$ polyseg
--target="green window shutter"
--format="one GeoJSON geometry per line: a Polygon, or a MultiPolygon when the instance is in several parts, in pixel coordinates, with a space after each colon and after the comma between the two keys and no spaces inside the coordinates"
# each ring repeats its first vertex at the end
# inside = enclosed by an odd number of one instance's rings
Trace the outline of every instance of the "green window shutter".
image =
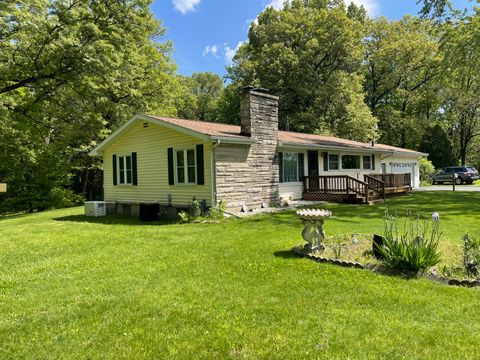
{"type": "Polygon", "coordinates": [[[174,176],[174,153],[173,148],[168,148],[168,179],[169,185],[174,185],[175,181],[174,176]]]}
{"type": "Polygon", "coordinates": [[[132,168],[132,185],[138,185],[137,166],[137,154],[138,153],[134,152],[131,154],[132,168]]]}
{"type": "Polygon", "coordinates": [[[197,177],[197,184],[199,185],[203,185],[205,184],[204,175],[204,144],[200,144],[196,146],[196,157],[197,177]]]}
{"type": "Polygon", "coordinates": [[[116,186],[117,184],[117,157],[116,155],[112,155],[112,159],[113,177],[113,185],[116,186]]]}
{"type": "Polygon", "coordinates": [[[302,153],[298,153],[298,171],[299,177],[298,181],[303,181],[304,173],[304,154],[302,153]]]}
{"type": "Polygon", "coordinates": [[[278,153],[279,163],[279,182],[282,183],[283,183],[283,153],[281,152],[278,153]]]}
{"type": "Polygon", "coordinates": [[[372,167],[371,165],[372,170],[375,170],[375,155],[373,155],[371,156],[372,160],[371,159],[372,163],[372,167]]]}
{"type": "Polygon", "coordinates": [[[328,171],[329,169],[329,156],[328,152],[325,152],[324,155],[323,159],[324,171],[328,171]]]}

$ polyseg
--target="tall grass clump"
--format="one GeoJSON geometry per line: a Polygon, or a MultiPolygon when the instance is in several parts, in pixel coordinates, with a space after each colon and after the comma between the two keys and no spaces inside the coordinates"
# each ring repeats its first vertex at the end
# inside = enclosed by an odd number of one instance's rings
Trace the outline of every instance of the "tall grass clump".
{"type": "Polygon", "coordinates": [[[379,247],[383,263],[387,266],[401,271],[422,272],[429,268],[434,266],[440,262],[440,255],[437,250],[441,235],[440,228],[440,223],[438,214],[434,214],[432,219],[407,212],[406,216],[402,218],[391,214],[386,209],[384,218],[385,226],[383,245],[379,247]]]}

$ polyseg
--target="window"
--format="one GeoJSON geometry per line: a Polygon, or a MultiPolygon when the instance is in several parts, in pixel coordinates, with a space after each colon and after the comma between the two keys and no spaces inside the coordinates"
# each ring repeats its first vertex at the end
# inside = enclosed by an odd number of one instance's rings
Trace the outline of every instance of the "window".
{"type": "Polygon", "coordinates": [[[283,153],[283,182],[297,182],[299,181],[298,170],[298,154],[296,153],[283,153]]]}
{"type": "Polygon", "coordinates": [[[363,169],[372,169],[372,163],[371,159],[372,160],[371,156],[363,156],[363,169]]]}
{"type": "Polygon", "coordinates": [[[119,156],[118,159],[118,172],[119,184],[132,184],[132,158],[129,154],[129,156],[119,156]]]}
{"type": "Polygon", "coordinates": [[[360,156],[356,155],[343,155],[342,158],[342,169],[360,169],[360,156]]]}
{"type": "Polygon", "coordinates": [[[195,149],[189,149],[187,150],[177,150],[175,159],[176,161],[176,182],[179,184],[192,184],[196,183],[196,174],[195,149]]]}
{"type": "Polygon", "coordinates": [[[331,154],[328,158],[329,164],[328,169],[331,170],[339,170],[339,155],[331,154]]]}

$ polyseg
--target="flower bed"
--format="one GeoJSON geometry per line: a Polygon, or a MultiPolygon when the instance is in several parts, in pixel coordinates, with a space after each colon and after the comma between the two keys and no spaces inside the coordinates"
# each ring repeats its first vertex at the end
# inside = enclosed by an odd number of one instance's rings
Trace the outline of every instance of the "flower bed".
{"type": "MultiPolygon", "coordinates": [[[[440,275],[441,271],[437,268],[433,268],[425,272],[420,272],[416,273],[405,271],[400,271],[385,267],[373,254],[372,243],[373,245],[373,235],[369,234],[346,234],[338,236],[334,236],[326,238],[324,244],[326,250],[322,253],[306,251],[304,246],[295,246],[292,251],[301,256],[320,263],[327,263],[343,267],[363,269],[379,272],[408,277],[421,277],[444,284],[454,286],[475,287],[480,286],[480,278],[466,278],[461,279],[445,275],[440,275]]],[[[459,270],[456,274],[462,274],[459,270]]]]}

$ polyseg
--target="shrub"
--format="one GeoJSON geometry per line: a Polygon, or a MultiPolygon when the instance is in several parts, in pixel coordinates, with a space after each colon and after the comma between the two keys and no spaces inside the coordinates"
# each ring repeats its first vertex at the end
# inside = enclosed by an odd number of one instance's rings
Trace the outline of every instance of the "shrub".
{"type": "Polygon", "coordinates": [[[218,205],[217,207],[212,207],[208,210],[207,215],[207,217],[211,219],[223,219],[224,217],[224,212],[226,211],[227,207],[227,203],[223,200],[221,200],[218,205]]]}
{"type": "Polygon", "coordinates": [[[424,271],[440,262],[440,255],[437,251],[440,236],[438,214],[436,220],[424,218],[407,213],[406,217],[401,219],[394,215],[390,215],[387,210],[385,214],[385,229],[383,245],[379,249],[383,257],[382,261],[385,265],[398,270],[415,272],[424,271]]]}
{"type": "Polygon", "coordinates": [[[424,183],[430,184],[432,183],[432,179],[435,174],[436,171],[434,166],[433,163],[426,158],[422,157],[419,162],[419,166],[420,178],[421,182],[424,183]]]}
{"type": "Polygon", "coordinates": [[[196,219],[202,216],[202,210],[199,202],[195,199],[192,202],[192,206],[190,210],[190,216],[194,219],[196,219]]]}
{"type": "Polygon", "coordinates": [[[479,276],[480,264],[480,241],[473,238],[468,234],[464,234],[463,241],[464,246],[463,251],[463,260],[465,269],[468,275],[475,276],[479,276]]]}
{"type": "Polygon", "coordinates": [[[226,210],[227,206],[226,202],[222,200],[217,207],[212,207],[204,212],[201,210],[201,206],[197,200],[193,200],[191,208],[189,212],[183,211],[179,213],[179,221],[182,223],[186,223],[199,222],[205,220],[218,220],[224,218],[224,211],[226,210]]]}

